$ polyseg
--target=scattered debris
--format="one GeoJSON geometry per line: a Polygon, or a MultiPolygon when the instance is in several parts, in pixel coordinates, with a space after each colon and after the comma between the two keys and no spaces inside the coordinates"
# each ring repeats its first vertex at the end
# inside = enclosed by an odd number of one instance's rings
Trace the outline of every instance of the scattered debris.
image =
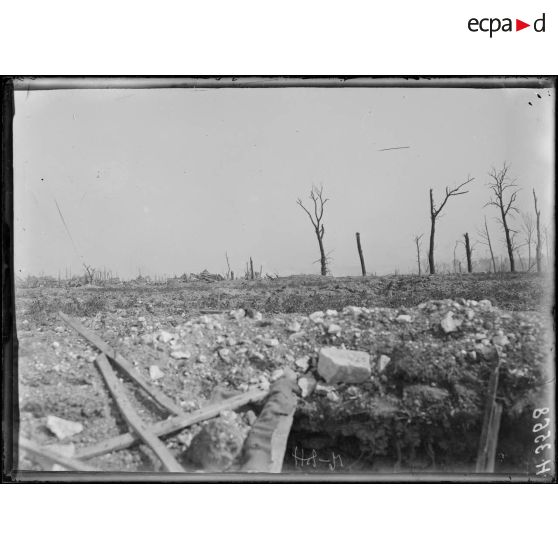
{"type": "Polygon", "coordinates": [[[149,368],[149,373],[151,380],[155,381],[160,379],[164,377],[165,375],[157,365],[151,365],[149,368]]]}
{"type": "Polygon", "coordinates": [[[453,317],[453,312],[449,310],[441,321],[440,325],[443,331],[447,334],[458,330],[462,323],[462,320],[455,320],[453,317]]]}
{"type": "Polygon", "coordinates": [[[222,348],[217,351],[219,356],[224,363],[230,364],[231,362],[230,350],[226,348],[222,348]]]}
{"type": "Polygon", "coordinates": [[[306,398],[312,394],[317,384],[317,382],[313,375],[309,374],[303,376],[298,379],[298,385],[301,390],[301,394],[303,398],[306,398]]]}
{"type": "Polygon", "coordinates": [[[167,343],[173,339],[174,337],[173,335],[168,332],[164,331],[162,331],[158,336],[158,340],[162,342],[163,343],[167,343]]]}
{"type": "Polygon", "coordinates": [[[182,351],[176,350],[178,351],[172,351],[170,354],[171,358],[178,360],[187,359],[191,357],[190,353],[186,351],[182,351]]]}
{"type": "Polygon", "coordinates": [[[52,415],[48,415],[46,421],[46,426],[58,439],[62,440],[77,434],[83,431],[83,424],[76,422],[63,419],[52,415]]]}
{"type": "Polygon", "coordinates": [[[335,324],[330,324],[327,331],[328,331],[328,334],[332,335],[336,335],[340,333],[342,329],[341,328],[339,325],[335,324]]]}
{"type": "Polygon", "coordinates": [[[378,360],[377,367],[377,369],[378,373],[382,373],[388,364],[390,363],[391,359],[388,355],[381,354],[378,360]]]}
{"type": "Polygon", "coordinates": [[[197,274],[192,273],[189,277],[189,281],[203,281],[209,283],[219,281],[224,281],[224,277],[219,274],[213,274],[209,273],[207,269],[204,269],[201,273],[197,274]]]}
{"type": "Polygon", "coordinates": [[[305,356],[295,360],[295,365],[303,371],[307,370],[310,364],[310,356],[305,356]]]}
{"type": "Polygon", "coordinates": [[[288,323],[286,327],[287,331],[292,332],[290,333],[295,333],[299,332],[301,328],[301,324],[297,321],[296,320],[288,323]]]}
{"type": "Polygon", "coordinates": [[[323,322],[324,315],[324,311],[316,311],[309,315],[309,319],[313,322],[317,324],[323,322]]]}

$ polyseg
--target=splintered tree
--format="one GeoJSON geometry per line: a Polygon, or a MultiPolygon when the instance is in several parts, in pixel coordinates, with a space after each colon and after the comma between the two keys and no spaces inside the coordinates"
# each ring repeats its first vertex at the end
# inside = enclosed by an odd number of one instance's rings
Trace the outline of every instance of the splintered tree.
{"type": "Polygon", "coordinates": [[[521,213],[522,223],[522,228],[524,233],[525,239],[525,246],[527,246],[528,252],[528,261],[527,270],[531,272],[532,264],[532,252],[531,248],[534,241],[535,226],[535,222],[531,213],[521,213]]]}
{"type": "Polygon", "coordinates": [[[514,212],[518,213],[518,209],[513,205],[516,201],[519,190],[516,186],[515,179],[510,179],[508,175],[509,165],[504,163],[502,169],[498,170],[494,168],[488,173],[492,181],[488,185],[492,193],[490,200],[485,206],[494,206],[498,208],[501,216],[496,219],[501,225],[504,231],[510,266],[510,271],[515,272],[513,235],[514,231],[509,227],[509,221],[511,218],[510,212],[514,212]],[[509,193],[509,199],[505,198],[509,193]]]}
{"type": "Polygon", "coordinates": [[[489,249],[491,257],[494,274],[497,271],[496,262],[489,233],[487,225],[486,216],[484,218],[484,229],[478,233],[481,238],[480,243],[486,245],[489,249]]]}
{"type": "Polygon", "coordinates": [[[435,237],[436,221],[450,197],[466,194],[469,191],[460,191],[464,186],[474,180],[474,178],[468,178],[465,182],[453,188],[446,187],[445,192],[445,196],[439,207],[436,207],[433,194],[433,189],[430,189],[430,214],[431,224],[430,239],[428,259],[429,259],[429,274],[436,274],[435,267],[434,257],[435,237]]]}
{"type": "Polygon", "coordinates": [[[536,242],[536,259],[537,271],[539,274],[542,270],[542,256],[541,251],[542,247],[541,240],[540,215],[540,211],[538,208],[538,202],[535,191],[533,188],[534,206],[535,206],[536,224],[536,231],[537,235],[536,242]]]}
{"type": "Polygon", "coordinates": [[[365,263],[362,250],[360,238],[360,233],[356,231],[356,236],[357,248],[360,260],[361,266],[362,276],[366,276],[366,270],[365,263]]]}
{"type": "Polygon", "coordinates": [[[423,234],[419,235],[421,236],[415,236],[414,241],[416,245],[417,254],[418,274],[420,277],[422,273],[421,266],[421,240],[423,236],[423,234]]]}
{"type": "Polygon", "coordinates": [[[93,284],[94,280],[94,277],[96,269],[91,267],[84,263],[83,264],[87,274],[85,277],[86,283],[90,283],[93,284]]]}
{"type": "Polygon", "coordinates": [[[312,224],[318,241],[320,253],[321,275],[327,275],[327,258],[324,247],[323,240],[325,230],[322,222],[325,204],[329,201],[323,194],[323,185],[318,188],[313,185],[309,196],[313,204],[313,214],[305,207],[300,198],[297,200],[297,204],[306,212],[309,217],[312,224]]]}
{"type": "Polygon", "coordinates": [[[472,273],[473,269],[472,264],[472,248],[470,242],[469,235],[468,233],[464,233],[465,247],[466,253],[467,265],[468,273],[472,273]]]}

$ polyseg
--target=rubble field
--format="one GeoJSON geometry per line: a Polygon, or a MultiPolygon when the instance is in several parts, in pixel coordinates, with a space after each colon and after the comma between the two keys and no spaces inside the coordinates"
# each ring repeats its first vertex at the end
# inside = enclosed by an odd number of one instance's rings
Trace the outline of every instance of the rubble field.
{"type": "MultiPolygon", "coordinates": [[[[210,284],[191,282],[169,287],[157,285],[65,288],[19,288],[16,293],[16,312],[19,347],[20,435],[64,455],[78,457],[83,448],[129,431],[93,361],[99,352],[61,320],[59,310],[74,317],[131,362],[140,374],[188,412],[253,388],[266,389],[284,375],[296,379],[298,401],[284,459],[283,472],[342,474],[380,472],[474,472],[485,407],[487,384],[497,362],[501,363],[497,399],[503,407],[495,464],[495,472],[533,473],[532,413],[548,388],[550,355],[553,348],[548,283],[533,274],[468,276],[353,278],[292,277],[265,281],[221,281],[210,284]]],[[[262,407],[255,403],[192,426],[164,439],[167,447],[188,472],[238,472],[244,442],[262,407]]],[[[101,471],[161,471],[151,451],[141,444],[86,460],[101,471]]],[[[164,419],[166,415],[126,379],[122,385],[146,425],[164,419]]],[[[20,469],[51,470],[52,465],[29,459],[22,451],[20,469]]]]}

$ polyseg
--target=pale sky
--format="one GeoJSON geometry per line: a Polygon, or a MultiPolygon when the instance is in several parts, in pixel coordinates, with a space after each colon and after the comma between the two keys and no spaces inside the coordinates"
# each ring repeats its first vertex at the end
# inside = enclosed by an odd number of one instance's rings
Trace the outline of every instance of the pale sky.
{"type": "MultiPolygon", "coordinates": [[[[449,200],[437,229],[436,260],[450,262],[454,245],[466,231],[475,241],[485,213],[499,253],[504,253],[494,208],[482,208],[488,200],[487,171],[507,161],[521,191],[518,197],[521,211],[532,211],[532,187],[539,195],[543,223],[550,223],[553,213],[554,91],[527,89],[270,88],[266,89],[182,89],[17,91],[14,127],[15,263],[17,276],[65,273],[66,268],[82,274],[82,260],[96,268],[108,268],[125,279],[142,275],[178,275],[207,269],[213,273],[225,273],[225,250],[236,274],[240,274],[251,255],[257,270],[282,275],[319,272],[317,242],[308,218],[296,204],[297,197],[307,198],[312,184],[322,184],[327,197],[324,244],[332,258],[331,271],[337,276],[361,274],[354,233],[360,232],[368,272],[380,274],[416,272],[414,236],[424,233],[423,249],[426,253],[429,228],[429,187],[439,201],[446,186],[456,185],[473,176],[469,194],[449,200]],[[57,201],[75,244],[75,248],[58,214],[57,201]],[[378,151],[406,145],[409,149],[378,151]]],[[[485,249],[479,245],[475,256],[485,256],[485,249]]]]}

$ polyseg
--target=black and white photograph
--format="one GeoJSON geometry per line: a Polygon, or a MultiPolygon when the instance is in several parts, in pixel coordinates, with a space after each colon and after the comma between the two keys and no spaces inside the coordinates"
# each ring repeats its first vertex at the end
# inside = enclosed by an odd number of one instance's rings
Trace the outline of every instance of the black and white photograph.
{"type": "Polygon", "coordinates": [[[10,434],[15,479],[53,482],[73,480],[223,482],[552,482],[555,477],[554,219],[556,81],[545,77],[332,78],[328,77],[28,77],[12,80],[13,270],[13,352],[10,373],[10,434]]]}

